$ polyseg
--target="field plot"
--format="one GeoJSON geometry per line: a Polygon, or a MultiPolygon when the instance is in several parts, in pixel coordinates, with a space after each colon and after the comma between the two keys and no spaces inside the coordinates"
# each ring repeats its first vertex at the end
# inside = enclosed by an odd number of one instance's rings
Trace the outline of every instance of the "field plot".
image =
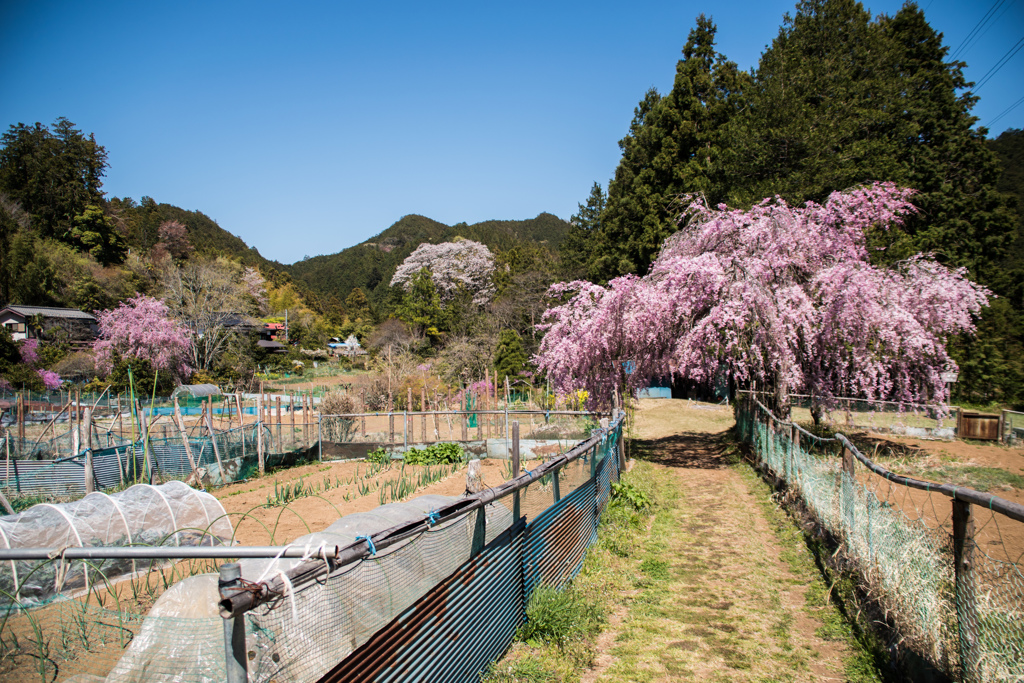
{"type": "MultiPolygon", "coordinates": [[[[235,528],[235,540],[242,545],[272,545],[285,544],[304,534],[324,529],[343,515],[372,510],[380,505],[426,494],[461,496],[466,490],[465,465],[403,466],[400,461],[384,466],[358,461],[304,465],[219,489],[215,494],[225,508],[235,528]]],[[[481,462],[487,485],[494,485],[505,480],[508,467],[505,461],[485,460],[481,462]]]]}

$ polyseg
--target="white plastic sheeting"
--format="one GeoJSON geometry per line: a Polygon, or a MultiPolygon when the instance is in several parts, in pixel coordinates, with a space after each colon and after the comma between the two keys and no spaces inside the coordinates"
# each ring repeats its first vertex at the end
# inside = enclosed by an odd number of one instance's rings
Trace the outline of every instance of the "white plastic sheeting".
{"type": "MultiPolygon", "coordinates": [[[[219,545],[230,541],[233,534],[232,526],[219,501],[210,494],[195,490],[178,480],[157,486],[139,484],[114,494],[92,493],[77,501],[63,504],[39,504],[17,515],[0,517],[0,548],[51,548],[141,545],[174,545],[178,546],[219,545]]],[[[24,603],[36,602],[61,591],[87,588],[98,581],[134,571],[132,560],[104,560],[63,562],[58,561],[15,561],[0,563],[0,603],[18,601],[24,603]]]]}
{"type": "MultiPolygon", "coordinates": [[[[283,596],[277,604],[246,614],[250,680],[296,680],[296,672],[314,673],[317,678],[470,559],[475,513],[434,526],[429,533],[380,550],[372,558],[351,565],[330,577],[283,596]]],[[[224,665],[223,642],[208,635],[223,623],[216,611],[219,578],[213,574],[196,576],[174,586],[157,604],[147,617],[142,630],[152,637],[138,636],[107,679],[87,679],[109,683],[134,683],[142,681],[216,680],[224,665]],[[160,665],[173,653],[177,667],[160,665]]],[[[307,548],[312,557],[321,546],[345,546],[364,536],[422,517],[458,498],[426,494],[406,502],[385,505],[368,512],[351,514],[340,519],[323,531],[301,536],[289,545],[307,548]]],[[[303,561],[296,559],[241,559],[242,578],[254,582],[271,577],[303,561]]],[[[486,541],[492,540],[512,525],[512,513],[499,502],[486,506],[486,541]]]]}

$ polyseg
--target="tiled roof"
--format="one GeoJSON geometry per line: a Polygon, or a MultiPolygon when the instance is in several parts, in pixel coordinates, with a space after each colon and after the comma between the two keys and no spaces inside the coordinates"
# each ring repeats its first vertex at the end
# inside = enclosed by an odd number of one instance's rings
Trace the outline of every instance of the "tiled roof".
{"type": "Polygon", "coordinates": [[[95,321],[95,316],[89,313],[75,309],[68,308],[48,307],[9,305],[2,310],[10,310],[24,316],[41,315],[47,318],[62,318],[90,320],[95,321]]]}

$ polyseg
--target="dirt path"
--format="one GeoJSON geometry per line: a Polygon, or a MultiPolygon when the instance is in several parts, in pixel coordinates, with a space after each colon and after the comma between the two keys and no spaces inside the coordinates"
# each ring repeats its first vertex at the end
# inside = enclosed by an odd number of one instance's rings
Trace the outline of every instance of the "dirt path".
{"type": "Polygon", "coordinates": [[[600,637],[595,669],[583,677],[584,681],[752,680],[844,680],[845,642],[820,638],[821,620],[807,598],[815,578],[809,555],[799,557],[801,546],[783,544],[762,501],[765,494],[726,449],[721,435],[733,422],[729,408],[679,401],[643,401],[635,423],[634,455],[648,463],[642,470],[655,479],[665,503],[652,520],[647,555],[639,565],[645,576],[638,596],[623,596],[626,609],[614,612],[607,629],[600,637]]]}

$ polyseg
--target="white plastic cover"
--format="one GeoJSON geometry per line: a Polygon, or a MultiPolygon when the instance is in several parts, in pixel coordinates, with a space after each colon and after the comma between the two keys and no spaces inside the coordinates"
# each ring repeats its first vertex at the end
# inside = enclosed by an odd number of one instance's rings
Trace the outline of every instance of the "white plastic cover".
{"type": "MultiPolygon", "coordinates": [[[[230,542],[233,532],[232,526],[218,500],[210,494],[195,490],[178,480],[158,486],[140,484],[114,494],[92,493],[77,501],[63,504],[40,504],[13,516],[0,517],[0,548],[51,548],[57,550],[69,547],[147,545],[218,545],[230,542]]],[[[57,592],[87,588],[101,580],[134,571],[131,560],[97,560],[92,562],[22,561],[0,563],[0,603],[18,601],[25,603],[40,601],[57,592]]]]}
{"type": "MultiPolygon", "coordinates": [[[[369,560],[351,565],[325,582],[317,582],[284,596],[275,606],[262,607],[246,614],[250,680],[301,680],[320,676],[469,559],[475,516],[470,514],[434,527],[430,533],[380,550],[369,560]]],[[[108,677],[105,683],[132,683],[154,680],[212,680],[223,673],[223,638],[211,637],[211,629],[217,626],[218,578],[211,574],[188,578],[165,593],[150,612],[139,635],[108,677]],[[168,661],[175,662],[176,674],[171,676],[162,669],[168,661]]],[[[368,536],[404,522],[418,519],[458,498],[429,495],[343,517],[324,530],[300,537],[290,545],[306,547],[313,556],[319,546],[349,545],[359,536],[368,536]]],[[[242,578],[254,582],[269,578],[298,564],[300,559],[241,559],[242,578]]],[[[512,513],[498,502],[485,507],[488,542],[511,526],[512,513]]]]}

